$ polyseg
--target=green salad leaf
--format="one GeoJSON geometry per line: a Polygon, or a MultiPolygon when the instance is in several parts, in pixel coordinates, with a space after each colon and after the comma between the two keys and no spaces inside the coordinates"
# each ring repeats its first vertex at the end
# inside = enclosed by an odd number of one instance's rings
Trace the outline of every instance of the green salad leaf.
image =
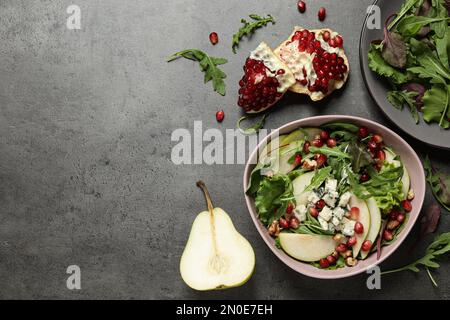
{"type": "Polygon", "coordinates": [[[426,177],[427,181],[431,188],[433,194],[436,199],[446,210],[450,212],[450,175],[438,170],[434,168],[428,156],[427,156],[424,163],[424,167],[426,172],[426,177]]]}
{"type": "Polygon", "coordinates": [[[415,6],[420,4],[421,0],[406,0],[402,5],[394,20],[389,24],[388,29],[392,29],[400,20],[404,18],[405,15],[412,11],[415,7],[415,6]]]}
{"type": "Polygon", "coordinates": [[[407,16],[400,21],[395,29],[404,37],[411,37],[417,34],[421,29],[423,27],[429,24],[434,23],[442,22],[446,23],[449,19],[447,16],[443,17],[433,18],[421,16],[407,16]]]}
{"type": "Polygon", "coordinates": [[[379,46],[372,44],[369,51],[368,56],[369,66],[371,70],[383,76],[389,78],[393,82],[397,84],[401,84],[406,83],[409,79],[408,75],[400,70],[395,68],[390,65],[383,59],[379,46]]]}
{"type": "Polygon", "coordinates": [[[319,147],[309,146],[309,151],[314,154],[323,154],[327,156],[328,157],[345,158],[349,159],[350,155],[347,153],[342,151],[337,147],[333,148],[329,148],[328,146],[319,147]]]}
{"type": "Polygon", "coordinates": [[[426,122],[438,122],[441,127],[446,129],[450,127],[450,122],[447,120],[450,118],[449,101],[449,96],[450,86],[434,85],[431,89],[427,90],[424,95],[423,100],[424,105],[422,109],[423,117],[426,122]]]}
{"type": "Polygon", "coordinates": [[[419,121],[419,114],[416,105],[415,98],[418,94],[418,92],[412,91],[408,91],[405,90],[401,91],[389,91],[387,94],[387,98],[391,104],[395,107],[400,110],[402,110],[405,103],[408,107],[415,122],[416,123],[420,122],[419,121]]]}
{"type": "Polygon", "coordinates": [[[354,172],[358,172],[364,167],[374,162],[373,158],[367,150],[366,146],[365,146],[360,142],[356,140],[349,143],[348,146],[347,151],[350,156],[352,168],[354,172]]]}
{"type": "Polygon", "coordinates": [[[225,95],[225,83],[223,79],[226,79],[226,74],[216,66],[222,65],[228,62],[226,58],[219,58],[210,56],[206,53],[200,50],[196,49],[187,49],[174,54],[168,58],[167,62],[170,62],[181,57],[191,60],[199,62],[200,67],[201,71],[205,73],[204,78],[204,84],[212,80],[213,87],[214,91],[218,93],[223,96],[225,95]]]}
{"type": "Polygon", "coordinates": [[[303,193],[309,192],[314,190],[321,186],[322,184],[327,178],[331,174],[332,168],[328,166],[320,169],[316,171],[313,177],[309,186],[304,189],[303,193]]]}

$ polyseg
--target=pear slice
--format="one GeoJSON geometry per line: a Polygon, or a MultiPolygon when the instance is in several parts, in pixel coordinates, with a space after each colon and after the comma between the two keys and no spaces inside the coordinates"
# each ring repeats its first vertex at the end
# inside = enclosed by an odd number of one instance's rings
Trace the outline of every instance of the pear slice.
{"type": "Polygon", "coordinates": [[[407,169],[400,160],[394,160],[397,156],[392,149],[385,148],[384,150],[386,155],[386,162],[394,164],[395,167],[403,166],[403,175],[401,180],[402,182],[402,191],[404,195],[405,200],[406,198],[410,188],[410,178],[409,173],[407,169]]]}
{"type": "Polygon", "coordinates": [[[206,198],[208,210],[198,214],[192,226],[189,238],[181,258],[180,265],[180,270],[182,278],[187,285],[193,289],[202,291],[229,288],[239,286],[245,283],[251,276],[253,272],[255,264],[255,255],[253,249],[250,244],[235,228],[228,214],[222,209],[213,207],[210,196],[203,181],[198,181],[197,186],[201,188],[206,198]]]}
{"type": "Polygon", "coordinates": [[[307,198],[308,200],[309,193],[303,191],[311,184],[312,178],[313,178],[315,173],[314,171],[310,171],[310,172],[305,173],[296,178],[293,182],[293,193],[296,200],[296,205],[302,205],[300,204],[306,205],[308,201],[307,198]]]}
{"type": "Polygon", "coordinates": [[[365,201],[356,197],[353,193],[349,202],[350,207],[355,207],[359,208],[359,217],[358,221],[363,225],[364,229],[362,234],[355,234],[357,242],[353,247],[353,257],[357,257],[361,249],[362,244],[366,239],[371,226],[371,216],[367,205],[365,201]]]}
{"type": "Polygon", "coordinates": [[[333,253],[337,244],[337,242],[333,240],[332,236],[309,234],[280,233],[279,238],[282,249],[290,256],[300,261],[311,262],[317,261],[333,253]]]}
{"type": "MultiPolygon", "coordinates": [[[[375,199],[373,197],[366,200],[367,206],[369,210],[370,214],[370,228],[368,233],[366,239],[371,241],[372,245],[374,245],[380,231],[382,222],[380,209],[379,208],[377,204],[375,199]]],[[[369,255],[370,251],[371,250],[367,251],[361,251],[361,258],[364,259],[369,255]]]]}

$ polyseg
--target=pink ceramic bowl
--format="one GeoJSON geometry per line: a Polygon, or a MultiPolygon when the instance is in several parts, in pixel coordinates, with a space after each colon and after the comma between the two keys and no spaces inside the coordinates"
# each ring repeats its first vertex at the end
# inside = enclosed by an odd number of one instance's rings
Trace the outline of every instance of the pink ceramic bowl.
{"type": "Polygon", "coordinates": [[[251,154],[245,168],[244,179],[244,191],[247,189],[251,172],[257,159],[258,150],[262,149],[274,134],[285,134],[290,132],[299,127],[304,127],[319,126],[328,122],[335,121],[343,121],[353,123],[359,126],[367,126],[371,132],[381,133],[387,146],[391,146],[400,156],[410,175],[411,181],[411,186],[415,193],[415,197],[412,202],[413,206],[413,210],[409,213],[409,218],[404,229],[399,234],[396,241],[391,245],[383,247],[380,259],[377,260],[376,254],[372,254],[365,260],[361,261],[354,267],[346,267],[335,270],[321,270],[307,263],[295,260],[289,256],[282,250],[277,248],[273,238],[269,235],[267,230],[261,223],[258,218],[254,203],[254,199],[246,195],[245,196],[248,209],[258,231],[268,246],[277,257],[284,263],[299,273],[312,277],[324,279],[334,279],[348,277],[361,273],[370,268],[382,262],[390,256],[401,244],[410,232],[418,217],[422,207],[425,194],[426,182],[422,164],[416,153],[409,144],[393,131],[375,122],[362,118],[350,116],[344,116],[329,115],[325,116],[317,116],[294,121],[287,124],[274,131],[263,140],[251,154]]]}

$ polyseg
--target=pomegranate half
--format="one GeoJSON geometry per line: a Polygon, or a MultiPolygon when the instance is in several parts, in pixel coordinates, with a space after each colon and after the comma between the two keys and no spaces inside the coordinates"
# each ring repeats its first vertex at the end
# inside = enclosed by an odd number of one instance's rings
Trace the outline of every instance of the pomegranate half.
{"type": "Polygon", "coordinates": [[[266,43],[262,42],[250,55],[247,59],[244,66],[244,75],[239,82],[239,92],[238,105],[244,109],[248,113],[255,113],[263,111],[274,105],[296,81],[292,72],[274,53],[266,43]]]}
{"type": "Polygon", "coordinates": [[[302,94],[306,94],[310,96],[311,100],[316,101],[323,99],[336,89],[340,89],[347,80],[349,72],[349,63],[343,47],[343,37],[336,32],[330,29],[322,29],[310,30],[300,27],[296,27],[288,39],[273,51],[289,68],[293,72],[296,82],[290,89],[291,91],[302,94]]]}

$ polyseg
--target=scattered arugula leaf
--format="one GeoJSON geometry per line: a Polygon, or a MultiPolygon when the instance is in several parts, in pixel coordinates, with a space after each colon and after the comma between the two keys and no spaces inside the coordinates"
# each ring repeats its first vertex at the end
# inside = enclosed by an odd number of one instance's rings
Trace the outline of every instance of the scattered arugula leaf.
{"type": "Polygon", "coordinates": [[[232,47],[233,53],[236,53],[236,49],[239,45],[240,40],[245,36],[248,36],[254,33],[257,29],[267,25],[269,23],[275,24],[276,22],[274,18],[270,14],[265,17],[260,16],[255,14],[248,15],[254,21],[250,22],[244,19],[241,19],[241,23],[245,24],[238,30],[238,32],[233,35],[232,40],[232,47]]]}
{"type": "Polygon", "coordinates": [[[226,74],[216,66],[222,65],[228,62],[227,59],[223,58],[213,57],[202,51],[197,49],[187,49],[174,54],[168,58],[167,62],[170,62],[181,57],[195,61],[199,62],[200,67],[201,71],[205,73],[204,78],[204,84],[212,80],[213,88],[215,92],[217,92],[223,96],[225,95],[225,82],[222,80],[226,78],[226,74]]]}
{"type": "Polygon", "coordinates": [[[237,120],[237,127],[242,134],[246,135],[250,135],[255,134],[261,129],[264,127],[266,118],[267,118],[267,114],[264,114],[263,119],[262,117],[261,121],[257,122],[249,127],[244,129],[241,126],[241,122],[249,118],[249,116],[243,116],[237,120]]]}
{"type": "Polygon", "coordinates": [[[450,231],[436,236],[434,240],[427,248],[424,256],[421,258],[403,267],[396,269],[382,272],[381,275],[384,275],[403,271],[408,270],[415,272],[420,272],[419,267],[424,267],[428,275],[435,286],[437,285],[428,269],[436,269],[440,267],[436,260],[446,255],[450,250],[450,231]]]}
{"type": "Polygon", "coordinates": [[[426,173],[426,177],[427,181],[431,188],[433,194],[436,199],[446,210],[450,212],[450,175],[444,173],[435,169],[432,164],[428,156],[427,156],[424,162],[424,166],[426,173]]]}

